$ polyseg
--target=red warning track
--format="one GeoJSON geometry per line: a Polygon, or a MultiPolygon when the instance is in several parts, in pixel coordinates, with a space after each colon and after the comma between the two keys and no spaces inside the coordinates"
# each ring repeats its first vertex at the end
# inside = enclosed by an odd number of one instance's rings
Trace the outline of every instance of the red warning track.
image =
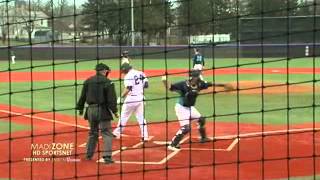
{"type": "MultiPolygon", "coordinates": [[[[139,129],[134,123],[124,131],[131,137],[123,137],[122,141],[114,140],[113,146],[114,160],[123,162],[110,165],[106,165],[92,161],[84,161],[85,144],[87,135],[87,122],[72,116],[48,113],[35,113],[31,120],[30,109],[11,107],[0,105],[0,118],[4,120],[9,119],[14,122],[33,125],[33,131],[26,131],[8,134],[0,134],[0,178],[26,179],[96,179],[98,175],[104,179],[184,179],[188,178],[195,179],[258,179],[283,178],[302,176],[308,176],[320,173],[320,160],[313,155],[320,155],[320,143],[319,124],[315,124],[315,130],[312,124],[291,125],[288,132],[286,126],[264,125],[264,135],[262,139],[262,126],[254,124],[218,123],[207,123],[207,130],[209,135],[218,138],[216,141],[203,144],[198,143],[196,126],[193,127],[191,137],[184,140],[181,151],[175,152],[169,150],[161,143],[170,140],[178,128],[178,122],[167,123],[149,123],[148,128],[153,139],[144,144],[140,143],[138,135],[139,129]],[[50,144],[52,143],[75,143],[75,148],[72,152],[72,156],[65,157],[57,156],[57,161],[28,162],[26,158],[30,158],[32,153],[31,144],[50,144]],[[119,152],[120,147],[126,148],[119,152]]],[[[99,160],[98,152],[93,159],[99,160]]]]}
{"type": "MultiPolygon", "coordinates": [[[[54,72],[9,72],[0,72],[0,82],[20,82],[41,81],[64,80],[76,80],[74,79],[83,80],[89,76],[94,74],[94,71],[56,71],[54,72]]],[[[238,74],[236,73],[243,74],[263,74],[261,73],[268,74],[314,74],[312,73],[320,74],[320,68],[270,68],[239,68],[237,71],[237,68],[222,68],[224,69],[207,70],[203,72],[206,75],[219,75],[238,74]]],[[[145,71],[148,77],[155,76],[161,76],[166,74],[166,71],[162,69],[150,69],[145,71]]],[[[167,74],[177,76],[182,76],[186,75],[187,69],[168,69],[167,74]]],[[[120,76],[119,71],[112,71],[109,78],[119,78],[120,76]]]]}

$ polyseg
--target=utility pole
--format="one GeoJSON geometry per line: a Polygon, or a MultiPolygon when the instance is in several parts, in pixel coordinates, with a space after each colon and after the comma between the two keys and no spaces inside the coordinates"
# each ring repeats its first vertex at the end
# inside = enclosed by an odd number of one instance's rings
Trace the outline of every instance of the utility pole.
{"type": "Polygon", "coordinates": [[[133,0],[131,0],[131,46],[135,46],[135,34],[134,30],[135,32],[134,27],[134,4],[133,0]]]}

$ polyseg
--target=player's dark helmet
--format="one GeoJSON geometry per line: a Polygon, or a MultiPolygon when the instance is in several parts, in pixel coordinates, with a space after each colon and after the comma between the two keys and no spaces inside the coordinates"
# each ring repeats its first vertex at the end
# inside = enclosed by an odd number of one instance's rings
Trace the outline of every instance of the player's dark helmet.
{"type": "Polygon", "coordinates": [[[128,57],[129,52],[126,50],[122,52],[122,57],[128,57]]]}
{"type": "Polygon", "coordinates": [[[121,65],[120,70],[122,73],[128,73],[131,68],[132,70],[132,66],[130,64],[126,63],[125,63],[121,65]]]}
{"type": "Polygon", "coordinates": [[[190,73],[189,77],[190,75],[190,78],[199,78],[201,73],[200,70],[191,70],[190,73]]]}

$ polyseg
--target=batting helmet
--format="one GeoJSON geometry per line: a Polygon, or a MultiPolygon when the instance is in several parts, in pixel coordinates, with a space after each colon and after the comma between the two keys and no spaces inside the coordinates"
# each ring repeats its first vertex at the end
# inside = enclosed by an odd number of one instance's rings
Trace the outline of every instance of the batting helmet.
{"type": "Polygon", "coordinates": [[[123,63],[120,68],[121,72],[124,73],[130,72],[128,71],[133,68],[132,67],[131,65],[127,63],[123,63]]]}
{"type": "Polygon", "coordinates": [[[126,49],[125,51],[122,52],[122,56],[127,57],[129,53],[126,49]]]}

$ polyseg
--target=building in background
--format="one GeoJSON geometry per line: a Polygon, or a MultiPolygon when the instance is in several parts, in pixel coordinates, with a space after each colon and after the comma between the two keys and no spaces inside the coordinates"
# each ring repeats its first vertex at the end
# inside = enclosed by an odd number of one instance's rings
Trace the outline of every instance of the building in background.
{"type": "Polygon", "coordinates": [[[38,8],[36,4],[29,5],[26,1],[21,0],[17,0],[7,4],[2,2],[0,5],[1,26],[0,31],[2,35],[2,39],[10,39],[27,41],[30,39],[34,39],[36,32],[41,31],[50,31],[51,29],[49,26],[49,17],[42,11],[38,8]],[[8,9],[6,8],[8,4],[8,9]]]}

